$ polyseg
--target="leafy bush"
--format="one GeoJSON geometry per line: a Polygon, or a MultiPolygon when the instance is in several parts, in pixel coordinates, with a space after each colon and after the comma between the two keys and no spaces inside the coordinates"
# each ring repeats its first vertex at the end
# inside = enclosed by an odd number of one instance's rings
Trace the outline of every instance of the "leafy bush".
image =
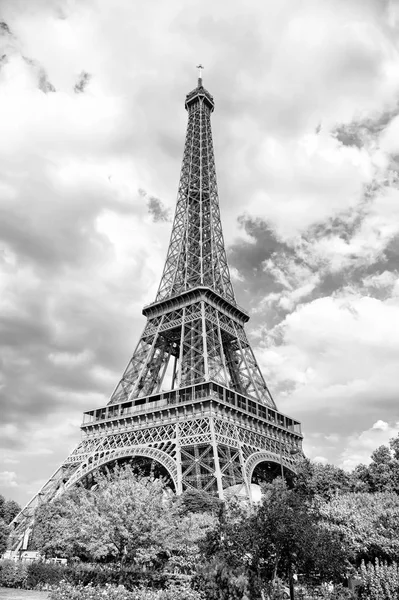
{"type": "Polygon", "coordinates": [[[76,586],[68,582],[61,582],[57,589],[50,592],[50,600],[104,600],[105,597],[108,600],[141,600],[140,596],[128,591],[122,586],[115,586],[108,584],[103,587],[95,587],[90,584],[86,586],[80,584],[76,586]]]}
{"type": "Polygon", "coordinates": [[[354,598],[352,592],[347,589],[342,587],[341,585],[337,585],[332,591],[326,588],[321,588],[320,592],[319,597],[325,600],[345,600],[354,598]]]}
{"type": "Polygon", "coordinates": [[[359,575],[362,582],[357,591],[359,600],[397,600],[399,597],[399,565],[396,563],[389,564],[376,560],[374,564],[370,563],[366,564],[362,562],[359,575]]]}
{"type": "Polygon", "coordinates": [[[27,571],[28,564],[21,562],[15,562],[11,560],[4,559],[0,561],[0,586],[6,587],[21,588],[26,587],[27,571]]]}
{"type": "MultiPolygon", "coordinates": [[[[205,595],[201,592],[192,589],[188,583],[186,583],[179,585],[175,583],[171,583],[168,588],[168,589],[161,591],[157,599],[158,600],[205,600],[205,595]]],[[[143,600],[147,600],[147,598],[143,598],[143,600]]]]}
{"type": "Polygon", "coordinates": [[[108,584],[115,586],[122,584],[129,590],[141,587],[150,587],[156,589],[161,589],[167,587],[168,582],[175,579],[175,575],[154,571],[145,572],[129,567],[121,572],[116,565],[81,563],[66,565],[36,561],[30,563],[8,560],[0,560],[0,586],[33,589],[58,585],[62,580],[72,585],[81,585],[86,586],[90,584],[97,586],[104,586],[108,584]]]}
{"type": "Polygon", "coordinates": [[[32,589],[50,585],[57,585],[64,579],[65,579],[69,569],[65,566],[59,564],[47,563],[40,561],[35,561],[27,565],[27,576],[25,585],[28,589],[32,589]]]}
{"type": "Polygon", "coordinates": [[[52,590],[49,595],[50,600],[104,600],[105,597],[108,600],[204,600],[204,596],[199,593],[192,590],[187,586],[172,586],[168,589],[163,591],[157,591],[146,589],[136,589],[132,591],[128,591],[124,586],[118,586],[107,584],[103,587],[90,585],[85,586],[81,584],[77,585],[73,585],[67,582],[61,582],[57,589],[52,590]]]}

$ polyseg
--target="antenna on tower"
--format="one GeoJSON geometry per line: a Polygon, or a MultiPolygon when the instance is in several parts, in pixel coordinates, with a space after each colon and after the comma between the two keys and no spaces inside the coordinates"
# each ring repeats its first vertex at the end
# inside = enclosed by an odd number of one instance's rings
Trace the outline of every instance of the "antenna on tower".
{"type": "Polygon", "coordinates": [[[196,68],[198,69],[198,76],[199,74],[198,81],[198,85],[199,87],[202,86],[202,70],[205,68],[201,65],[203,64],[198,64],[196,68]]]}

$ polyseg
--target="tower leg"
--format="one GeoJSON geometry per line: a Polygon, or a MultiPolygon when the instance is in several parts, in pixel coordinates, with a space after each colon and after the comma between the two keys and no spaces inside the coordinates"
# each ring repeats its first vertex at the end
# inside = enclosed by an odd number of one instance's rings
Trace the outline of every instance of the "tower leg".
{"type": "Polygon", "coordinates": [[[239,457],[241,469],[243,480],[250,503],[251,505],[253,502],[251,488],[250,481],[249,483],[245,467],[245,463],[243,454],[242,450],[242,446],[240,442],[239,443],[239,447],[238,449],[239,453],[239,457]]]}
{"type": "Polygon", "coordinates": [[[219,458],[215,432],[214,423],[213,417],[210,417],[210,426],[212,445],[213,450],[215,471],[215,475],[217,482],[218,494],[220,499],[223,500],[224,498],[222,478],[222,474],[220,468],[219,458]]]}
{"type": "Polygon", "coordinates": [[[176,454],[177,476],[177,485],[176,494],[180,496],[183,492],[182,483],[182,468],[181,455],[180,436],[179,423],[176,423],[175,430],[176,428],[176,454]]]}

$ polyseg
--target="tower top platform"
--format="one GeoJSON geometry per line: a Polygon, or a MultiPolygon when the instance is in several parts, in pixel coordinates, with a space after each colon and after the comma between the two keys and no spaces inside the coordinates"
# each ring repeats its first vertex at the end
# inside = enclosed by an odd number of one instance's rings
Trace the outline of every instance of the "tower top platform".
{"type": "Polygon", "coordinates": [[[197,87],[186,95],[185,106],[186,110],[189,110],[191,106],[202,99],[209,108],[212,113],[214,110],[214,101],[213,97],[209,92],[209,91],[204,88],[202,84],[202,78],[199,78],[197,87]]]}

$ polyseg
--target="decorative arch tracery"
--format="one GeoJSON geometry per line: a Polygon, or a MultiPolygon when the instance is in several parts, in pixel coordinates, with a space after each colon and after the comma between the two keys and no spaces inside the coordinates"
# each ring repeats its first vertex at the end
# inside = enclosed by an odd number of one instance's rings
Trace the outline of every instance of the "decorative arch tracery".
{"type": "MultiPolygon", "coordinates": [[[[269,451],[265,451],[263,452],[258,452],[251,455],[247,460],[245,465],[245,469],[248,482],[250,483],[252,480],[253,473],[257,465],[263,462],[273,462],[281,465],[281,459],[280,455],[269,451]]],[[[289,469],[292,473],[296,473],[295,465],[293,459],[289,460],[283,456],[282,459],[282,463],[284,468],[289,469]]]]}
{"type": "Polygon", "coordinates": [[[154,447],[142,446],[131,446],[117,449],[102,450],[92,456],[76,470],[65,484],[64,489],[71,487],[90,473],[102,466],[110,462],[120,459],[138,457],[144,457],[152,459],[161,464],[168,472],[177,490],[177,465],[173,458],[164,452],[154,447]]]}

